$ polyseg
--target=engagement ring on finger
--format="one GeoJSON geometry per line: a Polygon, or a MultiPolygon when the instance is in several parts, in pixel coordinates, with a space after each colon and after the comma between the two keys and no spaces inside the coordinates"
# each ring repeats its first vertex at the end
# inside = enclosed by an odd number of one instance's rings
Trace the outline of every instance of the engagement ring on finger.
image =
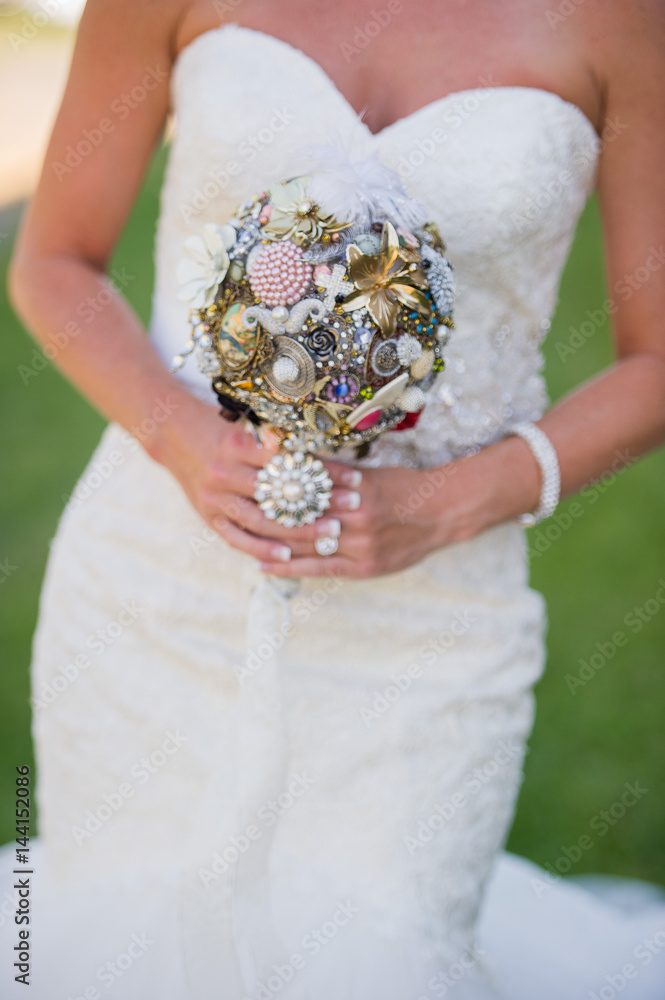
{"type": "Polygon", "coordinates": [[[323,537],[315,540],[315,548],[318,554],[322,556],[331,556],[338,550],[338,539],[333,537],[323,537]]]}

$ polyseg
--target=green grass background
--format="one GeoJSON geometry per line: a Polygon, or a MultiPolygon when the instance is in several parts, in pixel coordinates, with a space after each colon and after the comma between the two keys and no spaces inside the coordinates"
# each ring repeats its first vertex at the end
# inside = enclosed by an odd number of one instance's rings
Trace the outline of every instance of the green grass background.
{"type": "MultiPolygon", "coordinates": [[[[581,501],[584,512],[545,552],[532,560],[533,583],[547,598],[550,613],[549,658],[546,675],[537,688],[538,714],[526,764],[526,777],[508,847],[538,862],[555,867],[563,848],[574,844],[586,833],[594,844],[572,868],[572,873],[613,872],[665,882],[665,797],[663,793],[665,694],[665,608],[634,635],[623,625],[625,615],[654,597],[665,571],[665,452],[660,451],[622,473],[595,502],[581,501]],[[631,639],[573,696],[564,679],[619,629],[631,639]],[[649,790],[603,834],[589,827],[591,819],[618,802],[627,781],[649,790]]],[[[18,366],[31,366],[34,346],[7,304],[4,278],[11,249],[11,223],[5,219],[5,236],[0,241],[0,327],[2,334],[0,385],[4,454],[0,510],[0,557],[17,568],[0,585],[0,640],[3,652],[0,679],[0,843],[13,838],[13,766],[31,761],[28,671],[41,580],[49,544],[67,496],[99,437],[103,422],[50,365],[24,385],[18,366]]],[[[572,357],[562,362],[556,349],[605,299],[598,205],[592,199],[584,213],[563,281],[560,304],[545,347],[549,388],[554,400],[612,360],[608,326],[600,327],[572,357]]],[[[137,277],[125,291],[143,319],[148,320],[152,277],[152,241],[165,154],[157,156],[113,262],[137,277]]],[[[529,533],[532,546],[545,525],[529,533]]]]}

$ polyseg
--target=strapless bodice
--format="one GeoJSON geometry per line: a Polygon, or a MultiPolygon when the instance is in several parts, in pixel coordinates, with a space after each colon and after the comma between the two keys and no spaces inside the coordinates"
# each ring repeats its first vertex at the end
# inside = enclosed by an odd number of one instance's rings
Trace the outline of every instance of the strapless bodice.
{"type": "MultiPolygon", "coordinates": [[[[554,309],[561,275],[579,215],[594,184],[599,148],[597,132],[580,109],[550,91],[521,87],[485,87],[446,95],[373,135],[319,65],[292,45],[252,29],[227,24],[198,36],[178,57],[171,80],[176,122],[162,195],[156,245],[156,279],[150,335],[165,362],[178,352],[188,333],[188,306],[177,299],[176,269],[184,240],[210,221],[226,222],[240,202],[274,182],[297,174],[301,147],[339,135],[378,157],[401,176],[410,195],[422,201],[444,236],[457,283],[456,324],[445,353],[446,369],[428,393],[428,403],[416,428],[384,434],[364,463],[375,464],[434,465],[501,436],[509,422],[538,419],[547,402],[540,347],[554,309]]],[[[209,382],[192,362],[178,374],[197,394],[215,401],[209,382]]]]}

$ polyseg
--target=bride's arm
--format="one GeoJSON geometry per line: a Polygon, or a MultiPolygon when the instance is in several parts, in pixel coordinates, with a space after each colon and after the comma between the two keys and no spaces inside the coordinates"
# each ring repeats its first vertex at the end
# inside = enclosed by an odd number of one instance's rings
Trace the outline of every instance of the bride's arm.
{"type": "Polygon", "coordinates": [[[177,3],[130,3],[125,0],[91,0],[83,14],[66,92],[47,151],[40,182],[21,226],[11,267],[9,288],[14,306],[35,338],[43,344],[64,344],[55,357],[59,367],[104,415],[128,427],[140,424],[156,405],[157,398],[169,395],[182,407],[186,401],[146,340],[140,322],[122,295],[115,293],[104,273],[135,199],[151,155],[159,141],[168,111],[168,82],[172,60],[170,46],[177,3]],[[146,82],[145,100],[134,101],[129,93],[146,82]],[[92,308],[96,314],[92,321],[82,321],[92,308]]]}
{"type": "MultiPolygon", "coordinates": [[[[602,212],[608,289],[617,308],[612,321],[616,361],[610,368],[563,399],[538,422],[559,452],[563,495],[573,494],[589,481],[665,443],[665,10],[662,4],[640,5],[609,3],[607,32],[594,32],[591,50],[604,98],[604,119],[599,125],[608,126],[600,155],[598,190],[602,212]]],[[[523,442],[512,439],[499,447],[528,451],[523,442]]]]}
{"type": "MultiPolygon", "coordinates": [[[[89,0],[80,25],[69,81],[47,152],[40,183],[22,225],[10,270],[10,294],[15,308],[39,343],[56,348],[55,364],[104,415],[129,430],[154,425],[154,435],[140,435],[147,452],[171,470],[200,514],[232,544],[259,558],[286,556],[279,530],[269,524],[250,499],[253,495],[256,469],[267,459],[249,435],[221,420],[216,407],[197,401],[165,367],[145,336],[141,323],[123,296],[114,290],[104,272],[136,197],[148,163],[162,133],[169,107],[169,79],[174,58],[174,41],[185,6],[184,0],[89,0]],[[172,414],[165,423],[148,420],[162,401],[172,414]],[[255,528],[255,534],[241,530],[240,523],[255,528]]],[[[345,491],[337,490],[335,498],[343,500],[345,491]]]]}

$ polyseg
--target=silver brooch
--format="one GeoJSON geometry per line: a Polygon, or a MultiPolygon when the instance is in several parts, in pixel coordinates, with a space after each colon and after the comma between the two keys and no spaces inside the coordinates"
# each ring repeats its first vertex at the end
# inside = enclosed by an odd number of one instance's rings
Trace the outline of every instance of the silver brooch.
{"type": "Polygon", "coordinates": [[[288,527],[311,523],[322,514],[330,505],[332,481],[322,461],[309,454],[298,451],[293,453],[278,454],[257,473],[257,483],[254,497],[266,517],[288,527]]]}

